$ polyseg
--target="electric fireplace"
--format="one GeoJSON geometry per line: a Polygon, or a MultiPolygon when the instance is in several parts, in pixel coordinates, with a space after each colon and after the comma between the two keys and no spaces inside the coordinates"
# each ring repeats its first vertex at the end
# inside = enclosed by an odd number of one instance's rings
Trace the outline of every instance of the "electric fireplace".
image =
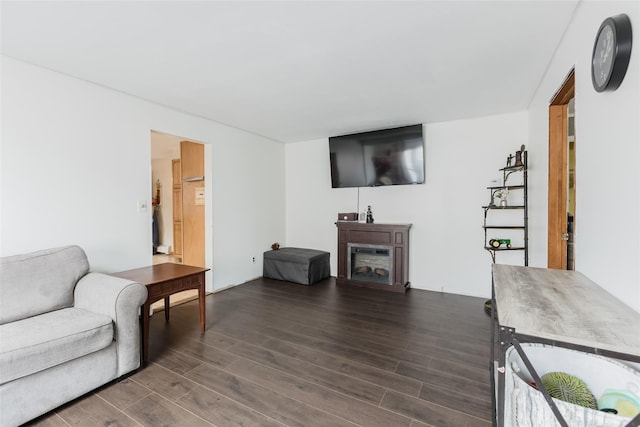
{"type": "Polygon", "coordinates": [[[352,221],[336,221],[338,236],[338,248],[336,284],[371,288],[389,291],[405,292],[410,285],[408,276],[409,270],[409,230],[412,224],[366,223],[360,223],[352,221]]]}
{"type": "Polygon", "coordinates": [[[348,246],[349,257],[347,261],[347,265],[348,279],[387,285],[392,285],[393,271],[393,250],[390,246],[353,243],[349,243],[348,246]]]}

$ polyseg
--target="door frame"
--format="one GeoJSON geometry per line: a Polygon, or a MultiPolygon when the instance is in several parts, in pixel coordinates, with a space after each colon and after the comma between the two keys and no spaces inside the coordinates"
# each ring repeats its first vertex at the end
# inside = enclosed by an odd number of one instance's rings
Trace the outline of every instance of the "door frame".
{"type": "Polygon", "coordinates": [[[567,263],[567,221],[568,143],[568,105],[570,100],[575,97],[575,69],[572,69],[563,82],[560,88],[550,101],[549,111],[548,190],[548,221],[547,252],[547,268],[566,269],[567,263]]]}
{"type": "MultiPolygon", "coordinates": [[[[186,141],[194,143],[204,148],[204,170],[201,169],[199,174],[204,175],[204,181],[211,181],[212,172],[211,153],[211,146],[209,143],[172,134],[162,130],[154,129],[150,129],[149,149],[152,154],[154,150],[158,150],[162,155],[162,159],[169,161],[176,159],[180,160],[182,156],[180,145],[181,141],[186,141]]],[[[204,241],[203,253],[204,263],[203,267],[211,268],[212,256],[212,247],[213,225],[207,218],[210,218],[212,211],[211,185],[203,185],[205,189],[204,212],[205,218],[202,231],[200,233],[201,237],[204,241]]],[[[163,198],[163,204],[171,208],[171,215],[173,223],[173,206],[170,202],[173,198],[166,194],[163,198]]],[[[213,283],[212,278],[212,271],[206,273],[207,279],[206,279],[208,291],[212,289],[209,284],[213,283]]],[[[173,176],[166,178],[173,185],[168,185],[164,187],[170,189],[172,197],[174,188],[173,176]]],[[[178,187],[182,190],[182,177],[180,176],[178,182],[178,187]]],[[[184,263],[184,253],[180,253],[180,262],[184,263]]],[[[180,212],[182,214],[182,201],[180,196],[180,212]]],[[[174,240],[172,243],[175,251],[175,242],[176,236],[173,236],[174,240]]],[[[150,173],[153,174],[153,166],[150,173]]]]}

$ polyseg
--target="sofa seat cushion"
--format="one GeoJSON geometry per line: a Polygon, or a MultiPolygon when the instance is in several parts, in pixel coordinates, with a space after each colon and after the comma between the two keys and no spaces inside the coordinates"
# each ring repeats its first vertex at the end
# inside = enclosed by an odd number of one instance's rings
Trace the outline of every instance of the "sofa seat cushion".
{"type": "Polygon", "coordinates": [[[14,380],[105,348],[114,341],[114,331],[112,319],[108,316],[94,313],[78,308],[66,308],[13,322],[0,325],[0,384],[14,380]]]}

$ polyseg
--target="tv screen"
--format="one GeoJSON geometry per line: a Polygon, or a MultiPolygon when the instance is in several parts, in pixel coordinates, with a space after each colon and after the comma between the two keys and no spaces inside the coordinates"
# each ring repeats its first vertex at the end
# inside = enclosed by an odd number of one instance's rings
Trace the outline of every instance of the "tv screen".
{"type": "Polygon", "coordinates": [[[332,188],[396,185],[424,184],[424,146],[422,124],[353,134],[332,137],[329,138],[331,172],[332,188]]]}

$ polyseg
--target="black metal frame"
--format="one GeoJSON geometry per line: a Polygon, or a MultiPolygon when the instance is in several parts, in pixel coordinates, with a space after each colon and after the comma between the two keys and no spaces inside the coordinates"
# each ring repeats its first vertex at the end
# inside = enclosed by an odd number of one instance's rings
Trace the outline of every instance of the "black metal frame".
{"type": "Polygon", "coordinates": [[[483,224],[484,234],[484,247],[490,254],[492,258],[492,262],[496,263],[496,252],[505,251],[515,251],[519,250],[524,251],[524,266],[528,266],[529,257],[528,246],[528,163],[528,159],[527,150],[521,152],[521,158],[522,164],[510,166],[509,165],[499,170],[503,172],[503,181],[501,186],[486,187],[491,193],[491,199],[489,205],[483,206],[484,212],[484,220],[483,224]],[[494,248],[488,245],[487,229],[518,229],[523,230],[524,245],[522,247],[500,248],[494,248]],[[500,210],[503,209],[523,209],[523,226],[487,226],[487,215],[490,210],[500,210]],[[516,189],[523,189],[524,193],[523,198],[523,205],[509,206],[497,206],[493,204],[495,191],[505,189],[509,190],[516,189]],[[512,173],[523,171],[523,185],[507,185],[507,180],[512,173]]]}

